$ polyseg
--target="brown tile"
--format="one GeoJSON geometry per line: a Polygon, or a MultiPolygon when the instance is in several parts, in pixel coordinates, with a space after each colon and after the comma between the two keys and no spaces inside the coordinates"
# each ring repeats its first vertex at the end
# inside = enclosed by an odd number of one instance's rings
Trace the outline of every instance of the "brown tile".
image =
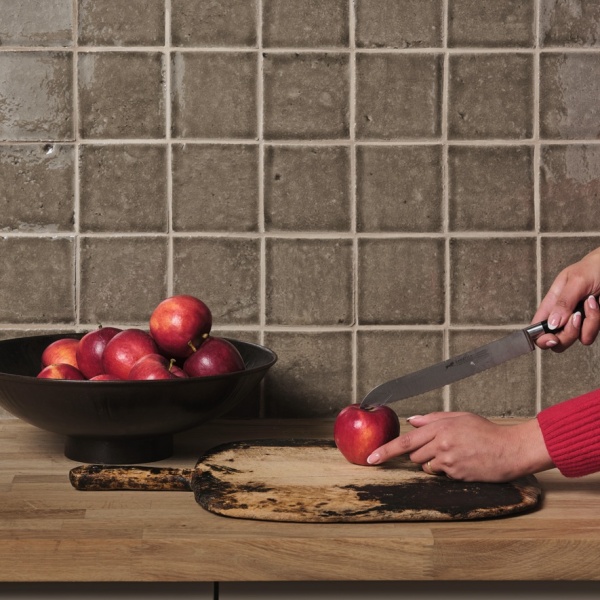
{"type": "Polygon", "coordinates": [[[41,140],[61,141],[74,139],[72,112],[72,88],[73,84],[72,65],[72,54],[65,52],[40,51],[22,52],[0,52],[0,140],[28,141],[41,140]]]}
{"type": "Polygon", "coordinates": [[[443,0],[357,0],[355,4],[356,18],[356,46],[364,48],[411,48],[434,47],[438,48],[442,46],[443,17],[443,0]]]}
{"type": "Polygon", "coordinates": [[[533,47],[535,42],[535,0],[496,0],[492,2],[482,2],[478,0],[449,0],[448,11],[448,46],[453,47],[466,47],[470,46],[485,47],[533,47]]]}
{"type": "Polygon", "coordinates": [[[584,231],[597,232],[600,228],[600,210],[598,210],[598,198],[600,194],[600,149],[595,145],[542,146],[540,178],[540,222],[542,231],[564,232],[569,231],[584,231]]]}
{"type": "Polygon", "coordinates": [[[162,52],[96,52],[79,54],[79,93],[80,131],[83,138],[160,138],[165,136],[164,68],[162,52]]]}
{"type": "Polygon", "coordinates": [[[287,418],[306,417],[333,417],[344,407],[352,403],[352,368],[351,334],[347,332],[266,332],[265,337],[265,344],[279,355],[279,359],[266,377],[265,390],[266,416],[287,418]]]}
{"type": "MultiPolygon", "coordinates": [[[[357,402],[361,401],[372,388],[385,382],[426,367],[443,360],[443,333],[435,331],[359,331],[357,338],[357,402]]],[[[437,389],[418,396],[389,404],[402,417],[442,410],[444,406],[442,389],[437,389]]]]}
{"type": "Polygon", "coordinates": [[[111,46],[163,46],[165,39],[165,5],[164,0],[129,0],[125,3],[121,0],[79,0],[78,9],[78,36],[80,45],[111,46]]]}
{"type": "Polygon", "coordinates": [[[257,46],[257,0],[221,0],[217,1],[209,0],[171,0],[171,7],[172,13],[171,22],[172,42],[174,46],[257,46]]]}
{"type": "Polygon", "coordinates": [[[81,238],[81,293],[80,318],[83,323],[108,325],[112,323],[126,323],[146,327],[152,310],[167,294],[167,243],[165,238],[155,237],[117,237],[113,238],[81,238]]]}
{"type": "Polygon", "coordinates": [[[43,2],[36,0],[0,0],[0,46],[71,46],[73,42],[73,18],[72,0],[47,0],[43,2]]]}
{"type": "Polygon", "coordinates": [[[213,316],[213,324],[221,326],[250,325],[257,325],[259,321],[260,297],[259,289],[260,277],[260,240],[241,238],[176,237],[174,241],[174,289],[177,294],[192,294],[202,299],[209,307],[213,316]]]}
{"type": "Polygon", "coordinates": [[[584,237],[579,236],[559,238],[545,237],[541,239],[541,288],[542,297],[546,294],[555,278],[559,275],[560,271],[583,258],[587,254],[600,246],[600,238],[595,231],[596,236],[584,237]]]}
{"type": "Polygon", "coordinates": [[[167,197],[167,148],[163,145],[82,145],[80,151],[80,230],[86,232],[108,232],[112,231],[133,232],[166,232],[168,228],[167,197]]]}
{"type": "Polygon", "coordinates": [[[566,0],[559,2],[555,0],[540,0],[540,46],[545,47],[557,46],[574,47],[596,47],[600,45],[600,4],[594,1],[566,0]]]}
{"type": "Polygon", "coordinates": [[[437,54],[404,54],[371,53],[356,55],[356,134],[358,139],[383,139],[431,137],[439,137],[441,124],[442,80],[443,65],[441,56],[437,54]]]}
{"type": "Polygon", "coordinates": [[[341,146],[266,146],[265,151],[265,179],[264,184],[265,224],[266,230],[323,231],[348,231],[350,227],[350,148],[341,146]]]}
{"type": "Polygon", "coordinates": [[[350,325],[353,321],[352,264],[352,240],[284,239],[268,239],[266,253],[266,316],[268,324],[293,325],[350,325]]]}
{"type": "Polygon", "coordinates": [[[357,146],[357,230],[363,232],[381,232],[385,231],[424,232],[440,231],[442,226],[442,201],[443,193],[442,170],[442,147],[436,146],[357,146]]]}
{"type": "Polygon", "coordinates": [[[74,149],[72,145],[57,144],[33,145],[0,145],[0,230],[49,232],[72,231],[74,222],[74,149]]]}
{"type": "Polygon", "coordinates": [[[597,342],[591,346],[584,346],[578,342],[564,353],[555,353],[551,351],[542,352],[541,407],[545,408],[589,392],[598,388],[598,366],[600,362],[600,343],[597,342]]]}
{"type": "Polygon", "coordinates": [[[349,42],[349,3],[345,0],[295,0],[291,2],[287,0],[263,0],[263,47],[330,47],[347,46],[349,42]]]}
{"type": "Polygon", "coordinates": [[[550,139],[597,139],[600,135],[600,115],[598,109],[598,98],[600,94],[600,54],[572,52],[573,53],[542,53],[540,57],[540,137],[550,139]]]}
{"type": "MultiPolygon", "coordinates": [[[[466,411],[489,417],[531,417],[535,415],[536,392],[536,369],[535,352],[528,354],[450,385],[450,409],[454,411],[466,411]]],[[[456,356],[497,340],[509,333],[505,331],[476,331],[450,331],[450,356],[456,356]]]]}
{"type": "Polygon", "coordinates": [[[533,129],[533,55],[521,53],[509,54],[498,54],[470,54],[450,56],[448,125],[449,137],[455,139],[528,139],[532,137],[533,129]]]}
{"type": "Polygon", "coordinates": [[[75,262],[74,241],[68,238],[6,238],[0,238],[0,254],[4,257],[0,264],[0,322],[15,323],[73,323],[75,316],[75,283],[74,274],[75,262]]]}
{"type": "Polygon", "coordinates": [[[488,325],[521,324],[529,323],[536,310],[536,244],[534,238],[494,238],[490,239],[451,239],[450,273],[451,305],[451,323],[456,324],[484,324],[488,325]]]}
{"type": "Polygon", "coordinates": [[[455,231],[505,231],[534,230],[534,183],[533,146],[450,146],[448,160],[449,176],[449,216],[450,228],[455,231]]]}
{"type": "Polygon", "coordinates": [[[444,243],[441,239],[359,239],[358,290],[359,324],[407,324],[411,325],[432,324],[440,324],[444,322],[444,243]]]}
{"type": "Polygon", "coordinates": [[[173,82],[173,136],[183,138],[215,138],[219,137],[240,138],[257,138],[257,55],[253,52],[203,52],[201,53],[174,53],[172,58],[173,82]]]}
{"type": "Polygon", "coordinates": [[[332,53],[285,53],[283,54],[266,54],[264,61],[264,134],[266,139],[322,139],[347,138],[349,134],[349,55],[332,53]]]}
{"type": "Polygon", "coordinates": [[[210,145],[187,144],[173,146],[173,228],[177,231],[256,231],[258,227],[258,147],[254,145],[210,145]]]}

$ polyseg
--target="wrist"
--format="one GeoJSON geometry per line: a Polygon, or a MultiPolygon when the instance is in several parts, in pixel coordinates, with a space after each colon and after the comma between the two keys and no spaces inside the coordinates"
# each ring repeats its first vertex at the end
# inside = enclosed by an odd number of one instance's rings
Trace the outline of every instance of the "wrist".
{"type": "Polygon", "coordinates": [[[554,465],[546,446],[541,429],[537,420],[535,418],[511,427],[513,436],[511,436],[516,455],[515,463],[518,477],[543,471],[553,468],[554,465]]]}

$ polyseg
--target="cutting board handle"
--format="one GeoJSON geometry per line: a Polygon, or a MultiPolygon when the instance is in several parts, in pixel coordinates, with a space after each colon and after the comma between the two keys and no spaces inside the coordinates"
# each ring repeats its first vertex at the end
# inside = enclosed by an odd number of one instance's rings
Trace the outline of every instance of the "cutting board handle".
{"type": "Polygon", "coordinates": [[[191,480],[193,469],[165,467],[125,466],[83,465],[70,470],[69,477],[71,484],[75,489],[83,491],[105,491],[109,490],[128,491],[136,490],[151,491],[192,491],[191,480]]]}

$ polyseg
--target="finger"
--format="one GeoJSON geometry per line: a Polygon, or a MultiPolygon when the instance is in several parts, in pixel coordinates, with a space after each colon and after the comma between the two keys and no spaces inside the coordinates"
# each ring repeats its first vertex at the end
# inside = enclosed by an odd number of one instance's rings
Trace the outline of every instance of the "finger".
{"type": "Polygon", "coordinates": [[[582,321],[583,321],[581,313],[577,310],[569,319],[563,330],[555,334],[559,343],[551,348],[554,351],[559,353],[565,350],[571,346],[579,339],[581,331],[582,321]]]}
{"type": "Polygon", "coordinates": [[[425,415],[418,415],[411,417],[407,418],[407,420],[412,426],[417,427],[421,427],[428,424],[444,419],[451,418],[467,414],[468,413],[462,412],[451,412],[439,411],[437,412],[432,412],[425,415]]]}
{"type": "Polygon", "coordinates": [[[598,302],[594,296],[590,295],[584,304],[585,318],[581,327],[580,338],[581,343],[588,346],[594,342],[600,330],[600,308],[598,302]]]}
{"type": "Polygon", "coordinates": [[[559,339],[556,335],[552,333],[547,333],[549,334],[544,334],[539,337],[535,340],[535,344],[542,349],[552,349],[560,343],[559,339]]]}
{"type": "Polygon", "coordinates": [[[566,278],[565,284],[556,298],[554,306],[549,309],[549,316],[547,317],[548,327],[552,330],[559,329],[562,327],[566,327],[572,314],[580,300],[587,297],[591,293],[586,282],[585,278],[577,273],[574,273],[566,278]]]}
{"type": "Polygon", "coordinates": [[[435,467],[434,460],[436,459],[431,459],[422,464],[421,467],[423,471],[431,475],[443,475],[445,474],[443,470],[437,470],[435,467]]]}
{"type": "Polygon", "coordinates": [[[410,453],[420,448],[431,441],[434,436],[434,432],[429,430],[429,427],[424,429],[416,429],[401,435],[373,451],[367,459],[368,464],[380,464],[394,457],[410,453]]]}

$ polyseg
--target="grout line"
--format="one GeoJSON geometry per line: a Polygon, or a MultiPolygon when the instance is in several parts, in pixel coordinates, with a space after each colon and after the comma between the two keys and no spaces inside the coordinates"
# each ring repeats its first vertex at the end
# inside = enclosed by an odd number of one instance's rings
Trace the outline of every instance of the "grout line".
{"type": "Polygon", "coordinates": [[[358,209],[357,186],[357,157],[356,134],[356,97],[357,91],[356,84],[357,80],[356,71],[356,44],[355,27],[356,19],[353,0],[348,0],[349,12],[349,46],[351,51],[349,62],[349,131],[350,153],[350,228],[353,236],[352,245],[352,306],[353,314],[351,332],[351,386],[352,402],[359,402],[358,393],[358,336],[359,314],[358,294],[359,284],[359,253],[357,231],[357,213],[358,209]]]}
{"type": "Polygon", "coordinates": [[[80,182],[80,154],[79,99],[78,64],[79,60],[78,45],[78,2],[74,1],[72,6],[73,28],[72,74],[73,106],[74,168],[73,172],[74,184],[74,204],[73,209],[74,221],[73,226],[75,250],[73,272],[74,281],[75,323],[79,327],[81,320],[81,240],[80,221],[81,205],[80,182]]]}
{"type": "Polygon", "coordinates": [[[163,54],[165,78],[164,96],[165,108],[165,131],[167,146],[167,172],[166,176],[167,180],[167,230],[168,234],[167,247],[167,297],[174,295],[174,241],[173,232],[174,228],[173,219],[173,144],[171,135],[172,131],[172,106],[171,99],[172,95],[171,42],[171,0],[165,0],[165,46],[163,49],[163,54]]]}

